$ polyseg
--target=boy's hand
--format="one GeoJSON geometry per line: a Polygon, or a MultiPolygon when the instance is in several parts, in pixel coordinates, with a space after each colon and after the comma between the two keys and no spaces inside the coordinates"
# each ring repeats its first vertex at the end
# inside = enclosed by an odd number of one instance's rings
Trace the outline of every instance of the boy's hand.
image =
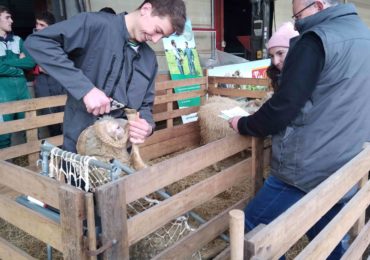
{"type": "Polygon", "coordinates": [[[144,119],[140,118],[140,114],[138,112],[136,120],[127,122],[129,123],[129,130],[130,142],[134,144],[139,144],[144,143],[144,142],[148,136],[150,136],[153,130],[151,125],[144,119]]]}
{"type": "Polygon", "coordinates": [[[86,108],[89,113],[91,113],[96,116],[108,113],[110,112],[110,99],[105,95],[106,94],[97,88],[95,87],[89,91],[83,98],[86,108]]]}

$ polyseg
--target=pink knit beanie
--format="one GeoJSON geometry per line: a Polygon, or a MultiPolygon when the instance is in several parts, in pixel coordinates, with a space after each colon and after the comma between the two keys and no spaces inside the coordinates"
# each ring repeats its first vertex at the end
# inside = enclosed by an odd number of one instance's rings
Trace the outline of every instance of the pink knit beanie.
{"type": "Polygon", "coordinates": [[[272,36],[268,42],[267,45],[267,49],[269,49],[273,47],[289,47],[289,43],[290,39],[296,36],[298,36],[299,33],[295,30],[293,24],[290,22],[286,22],[280,27],[278,29],[272,36]]]}

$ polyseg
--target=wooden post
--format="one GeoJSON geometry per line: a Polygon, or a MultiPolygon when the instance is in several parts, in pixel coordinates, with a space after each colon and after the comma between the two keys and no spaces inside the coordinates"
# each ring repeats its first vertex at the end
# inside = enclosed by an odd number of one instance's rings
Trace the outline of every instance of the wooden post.
{"type": "Polygon", "coordinates": [[[244,244],[244,212],[241,210],[234,209],[236,210],[231,210],[229,213],[230,218],[229,223],[230,221],[230,238],[231,256],[231,260],[243,260],[243,256],[244,250],[243,246],[244,244]]]}
{"type": "MultiPolygon", "coordinates": [[[[173,101],[169,101],[167,104],[167,112],[172,112],[173,110],[173,101]]],[[[167,128],[172,128],[173,126],[173,118],[170,118],[166,120],[167,124],[167,128]]],[[[169,89],[167,89],[166,92],[167,95],[172,95],[172,93],[173,89],[171,88],[169,89]]]]}
{"type": "Polygon", "coordinates": [[[98,208],[98,212],[101,219],[102,235],[102,247],[107,247],[103,254],[104,259],[117,259],[124,260],[129,259],[129,248],[127,222],[127,214],[125,190],[125,179],[119,179],[121,180],[106,184],[98,188],[96,192],[96,196],[98,208]]]}
{"type": "Polygon", "coordinates": [[[263,183],[264,160],[264,139],[262,138],[252,137],[252,190],[254,195],[256,194],[258,190],[262,187],[263,183]]]}
{"type": "MultiPolygon", "coordinates": [[[[87,223],[88,243],[88,247],[89,251],[95,251],[97,246],[96,236],[95,217],[93,195],[92,193],[87,193],[85,196],[86,201],[85,206],[86,206],[87,218],[87,223]]],[[[95,260],[98,258],[95,256],[90,256],[90,260],[95,260]]]]}
{"type": "MultiPolygon", "coordinates": [[[[38,130],[37,128],[35,129],[26,130],[26,138],[27,142],[37,141],[38,139],[38,130]]],[[[29,155],[28,156],[28,161],[29,165],[35,165],[39,157],[38,153],[33,153],[29,155]]],[[[33,111],[25,112],[25,119],[32,118],[37,116],[36,111],[36,110],[33,111]]]]}
{"type": "Polygon", "coordinates": [[[64,185],[59,188],[60,219],[62,231],[63,255],[64,259],[69,259],[73,260],[78,259],[87,259],[84,246],[83,233],[83,222],[85,214],[84,196],[83,192],[76,189],[74,186],[64,185]]]}

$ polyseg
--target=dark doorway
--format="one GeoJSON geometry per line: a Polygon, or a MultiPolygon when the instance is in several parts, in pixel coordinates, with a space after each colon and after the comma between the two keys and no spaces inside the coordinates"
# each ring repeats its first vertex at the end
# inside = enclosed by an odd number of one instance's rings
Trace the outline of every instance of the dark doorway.
{"type": "Polygon", "coordinates": [[[32,33],[35,25],[35,13],[40,12],[47,10],[47,0],[0,0],[0,5],[7,6],[10,10],[14,21],[13,26],[13,30],[14,34],[19,36],[24,40],[28,35],[32,33]]]}
{"type": "Polygon", "coordinates": [[[251,5],[250,0],[224,0],[224,38],[226,45],[223,51],[242,57],[246,57],[246,52],[245,48],[238,39],[237,36],[251,36],[251,5]]]}

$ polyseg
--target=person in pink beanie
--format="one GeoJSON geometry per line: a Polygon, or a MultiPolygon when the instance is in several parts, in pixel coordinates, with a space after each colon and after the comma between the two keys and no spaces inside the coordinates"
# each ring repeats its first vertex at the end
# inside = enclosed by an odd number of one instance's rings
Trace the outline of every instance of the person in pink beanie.
{"type": "MultiPolygon", "coordinates": [[[[271,85],[274,91],[277,91],[278,87],[278,83],[281,72],[283,68],[284,62],[289,49],[291,39],[299,35],[299,33],[294,29],[294,25],[290,22],[284,22],[272,36],[266,45],[269,55],[271,59],[271,64],[267,70],[267,75],[271,80],[271,85]]],[[[241,117],[235,117],[229,120],[230,127],[237,131],[237,124],[240,118],[241,117]]]]}
{"type": "Polygon", "coordinates": [[[276,91],[278,87],[278,79],[283,67],[285,59],[289,49],[291,39],[299,35],[297,31],[294,29],[294,25],[290,22],[286,22],[280,27],[278,29],[272,36],[268,42],[266,47],[267,47],[269,55],[271,59],[271,66],[267,69],[267,74],[271,81],[272,88],[276,91]]]}

